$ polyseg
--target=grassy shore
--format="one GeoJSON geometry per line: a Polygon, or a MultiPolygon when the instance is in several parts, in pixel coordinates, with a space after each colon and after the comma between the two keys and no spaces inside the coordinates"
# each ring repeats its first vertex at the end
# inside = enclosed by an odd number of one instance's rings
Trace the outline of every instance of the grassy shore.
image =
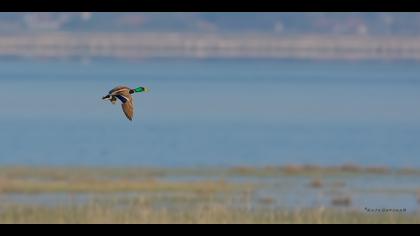
{"type": "MultiPolygon", "coordinates": [[[[420,172],[414,169],[402,169],[396,170],[383,167],[363,167],[352,165],[329,167],[292,165],[277,167],[192,168],[66,168],[0,167],[0,223],[420,223],[420,216],[416,211],[400,212],[366,212],[361,209],[347,208],[351,203],[351,198],[345,195],[332,198],[332,202],[340,207],[321,206],[308,208],[294,207],[285,207],[281,204],[274,204],[276,200],[256,193],[269,187],[277,191],[289,192],[296,186],[299,194],[302,188],[324,194],[342,192],[351,179],[365,176],[367,179],[387,177],[398,178],[417,178],[420,172]],[[284,179],[294,180],[283,184],[284,179]]],[[[417,189],[382,189],[373,187],[359,192],[367,191],[371,194],[395,195],[404,194],[415,197],[417,189]]]]}
{"type": "Polygon", "coordinates": [[[141,200],[140,202],[133,202],[130,207],[120,208],[111,203],[105,204],[98,202],[92,202],[86,205],[61,206],[57,207],[31,206],[12,205],[1,208],[0,223],[87,223],[91,224],[102,223],[121,223],[126,224],[137,223],[142,224],[149,223],[164,224],[168,223],[205,224],[210,223],[273,224],[280,224],[285,223],[304,224],[313,223],[320,224],[327,223],[331,224],[340,223],[381,223],[386,224],[409,223],[420,223],[420,219],[419,215],[391,213],[375,215],[370,215],[358,212],[341,212],[332,210],[320,209],[288,211],[286,210],[257,210],[235,209],[230,208],[223,204],[207,204],[181,210],[161,209],[156,209],[141,200]]]}

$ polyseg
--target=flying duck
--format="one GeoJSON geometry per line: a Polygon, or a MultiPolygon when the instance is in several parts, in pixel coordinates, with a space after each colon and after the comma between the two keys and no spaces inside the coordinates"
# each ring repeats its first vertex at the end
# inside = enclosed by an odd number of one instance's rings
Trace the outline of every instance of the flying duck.
{"type": "Polygon", "coordinates": [[[134,114],[134,103],[133,98],[131,94],[144,92],[148,92],[149,90],[150,89],[144,87],[140,87],[133,89],[129,88],[125,86],[119,86],[109,91],[108,95],[105,96],[101,99],[105,100],[109,100],[112,104],[115,104],[118,98],[122,103],[122,109],[127,118],[131,121],[132,121],[134,114]]]}

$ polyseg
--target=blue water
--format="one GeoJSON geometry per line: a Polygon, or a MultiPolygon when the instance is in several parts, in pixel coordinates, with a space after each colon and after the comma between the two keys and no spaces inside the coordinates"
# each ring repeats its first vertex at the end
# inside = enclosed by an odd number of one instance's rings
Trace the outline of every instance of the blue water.
{"type": "Polygon", "coordinates": [[[364,62],[240,60],[187,61],[183,60],[120,62],[112,61],[77,62],[73,61],[0,61],[0,165],[62,165],[123,166],[211,166],[305,164],[336,165],[346,163],[369,165],[384,165],[394,167],[420,167],[420,65],[412,62],[364,62]],[[100,99],[112,88],[120,84],[130,86],[145,86],[151,88],[151,93],[135,95],[136,114],[133,122],[129,122],[122,113],[120,105],[113,105],[100,99]]]}

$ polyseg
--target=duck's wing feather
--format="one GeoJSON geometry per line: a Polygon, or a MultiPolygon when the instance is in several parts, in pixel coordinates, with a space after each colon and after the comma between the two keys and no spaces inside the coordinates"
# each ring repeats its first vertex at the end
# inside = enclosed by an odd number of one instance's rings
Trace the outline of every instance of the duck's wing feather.
{"type": "Polygon", "coordinates": [[[131,96],[129,95],[116,95],[115,97],[119,99],[122,103],[126,103],[128,101],[132,100],[131,96]]]}
{"type": "Polygon", "coordinates": [[[129,120],[132,121],[132,119],[134,115],[134,108],[133,101],[131,100],[130,100],[126,101],[126,102],[122,104],[122,108],[124,113],[129,120]]]}

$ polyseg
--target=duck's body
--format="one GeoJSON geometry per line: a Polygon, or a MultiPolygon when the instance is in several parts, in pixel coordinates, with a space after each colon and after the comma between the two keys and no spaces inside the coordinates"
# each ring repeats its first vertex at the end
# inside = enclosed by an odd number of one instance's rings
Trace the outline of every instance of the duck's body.
{"type": "Polygon", "coordinates": [[[139,87],[135,89],[132,89],[128,87],[124,86],[119,86],[109,91],[108,95],[105,96],[101,99],[106,100],[110,100],[111,104],[115,104],[118,98],[122,103],[122,108],[124,113],[129,120],[132,121],[134,114],[134,103],[133,98],[131,94],[143,92],[147,92],[148,90],[147,88],[143,87],[139,87]]]}

